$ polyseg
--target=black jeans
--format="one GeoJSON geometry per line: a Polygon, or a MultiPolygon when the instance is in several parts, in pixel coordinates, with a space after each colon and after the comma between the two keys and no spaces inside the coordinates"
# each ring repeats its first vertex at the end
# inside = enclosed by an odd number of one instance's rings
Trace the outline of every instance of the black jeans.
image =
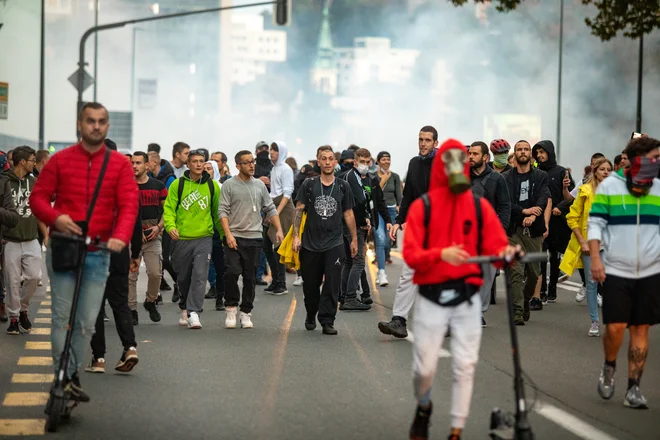
{"type": "Polygon", "coordinates": [[[365,285],[368,293],[369,291],[368,282],[365,269],[366,268],[365,255],[366,238],[367,232],[358,228],[357,235],[357,255],[353,258],[350,257],[350,244],[351,238],[344,236],[345,260],[341,274],[341,289],[340,293],[341,299],[345,301],[357,298],[357,290],[361,282],[364,293],[365,285]]]}
{"type": "Polygon", "coordinates": [[[162,240],[162,258],[163,276],[165,271],[169,273],[172,279],[176,283],[177,281],[177,277],[176,273],[173,268],[171,260],[171,239],[168,233],[163,233],[162,240]]]}
{"type": "MultiPolygon", "coordinates": [[[[112,254],[110,259],[109,274],[104,293],[104,302],[106,298],[113,312],[117,332],[125,351],[130,347],[137,347],[132,319],[131,311],[128,305],[128,276],[130,263],[128,247],[127,246],[121,254],[112,254]]],[[[103,313],[99,313],[95,326],[95,333],[92,337],[91,344],[93,355],[96,359],[105,357],[106,350],[105,331],[105,327],[103,319],[103,313]]]]}
{"type": "Polygon", "coordinates": [[[548,284],[547,279],[547,263],[541,263],[541,271],[542,279],[541,292],[546,292],[548,296],[552,298],[557,296],[557,285],[560,271],[559,267],[560,263],[559,255],[558,251],[548,250],[550,263],[550,279],[548,284]]]}
{"type": "Polygon", "coordinates": [[[222,300],[225,294],[225,284],[224,280],[225,264],[225,260],[223,244],[219,237],[214,236],[213,241],[212,254],[211,258],[215,271],[216,276],[215,285],[218,300],[222,300]]]}
{"type": "Polygon", "coordinates": [[[259,263],[260,252],[263,246],[262,239],[246,239],[237,237],[236,240],[238,249],[235,250],[225,246],[225,307],[235,307],[239,305],[240,300],[240,312],[249,313],[253,310],[253,304],[255,296],[256,276],[256,269],[259,263]],[[238,285],[238,278],[242,275],[243,279],[243,286],[242,299],[238,285]]]}
{"type": "Polygon", "coordinates": [[[280,247],[275,248],[267,233],[267,228],[264,228],[263,239],[263,250],[264,252],[272,273],[273,285],[278,286],[286,287],[286,269],[284,265],[280,263],[279,255],[276,250],[280,247]]]}
{"type": "Polygon", "coordinates": [[[342,267],[344,263],[345,255],[343,244],[324,252],[313,252],[303,248],[300,252],[301,271],[304,281],[303,288],[305,305],[308,316],[315,316],[318,312],[318,321],[323,325],[334,324],[340,288],[342,267]],[[321,283],[323,286],[321,291],[321,283]]]}

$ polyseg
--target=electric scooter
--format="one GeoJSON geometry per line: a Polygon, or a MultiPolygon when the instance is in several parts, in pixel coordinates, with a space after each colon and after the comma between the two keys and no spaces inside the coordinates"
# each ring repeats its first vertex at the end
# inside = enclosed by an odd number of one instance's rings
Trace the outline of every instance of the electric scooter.
{"type": "Polygon", "coordinates": [[[511,291],[511,283],[510,268],[512,264],[517,263],[521,264],[547,262],[547,255],[544,251],[539,253],[532,253],[513,259],[507,259],[496,256],[484,256],[469,258],[468,263],[482,264],[505,263],[505,279],[508,313],[508,320],[510,333],[514,372],[515,415],[497,408],[492,409],[489,436],[494,440],[534,440],[532,429],[527,417],[527,410],[524,389],[524,383],[519,353],[519,345],[514,318],[513,299],[511,291]]]}
{"type": "Polygon", "coordinates": [[[105,243],[100,242],[100,236],[93,240],[89,237],[79,236],[57,232],[53,232],[50,237],[73,241],[80,244],[80,260],[77,268],[76,279],[64,347],[60,360],[58,369],[45,410],[47,415],[46,428],[48,432],[56,432],[56,431],[61,420],[70,418],[71,413],[75,407],[79,405],[79,401],[72,396],[71,392],[65,389],[65,382],[70,356],[71,344],[74,325],[76,317],[82,279],[84,271],[84,266],[88,251],[87,247],[91,245],[100,250],[109,251],[105,243]]]}

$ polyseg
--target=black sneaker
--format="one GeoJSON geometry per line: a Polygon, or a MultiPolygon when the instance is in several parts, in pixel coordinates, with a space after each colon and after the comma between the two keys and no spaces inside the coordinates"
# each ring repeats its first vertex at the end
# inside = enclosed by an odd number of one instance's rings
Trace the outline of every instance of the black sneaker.
{"type": "Polygon", "coordinates": [[[132,315],[133,325],[135,326],[139,324],[138,313],[136,310],[132,310],[134,311],[131,311],[132,315]]]}
{"type": "Polygon", "coordinates": [[[86,394],[82,388],[80,380],[78,375],[74,374],[68,382],[65,387],[71,393],[72,399],[81,402],[90,402],[90,397],[86,394]]]}
{"type": "Polygon", "coordinates": [[[175,284],[173,294],[171,300],[172,303],[178,303],[180,299],[180,293],[178,287],[179,286],[175,284]]]}
{"type": "Polygon", "coordinates": [[[307,314],[306,316],[305,323],[305,327],[306,329],[311,331],[316,329],[316,316],[314,315],[307,314]]]}
{"type": "Polygon", "coordinates": [[[162,305],[164,302],[161,294],[159,293],[155,302],[156,305],[162,305]]]}
{"type": "Polygon", "coordinates": [[[261,278],[259,278],[258,280],[257,278],[256,285],[259,286],[268,286],[268,283],[261,278]]]}
{"type": "Polygon", "coordinates": [[[529,303],[529,309],[532,311],[538,311],[543,310],[543,305],[540,299],[538,298],[532,298],[529,303]]]}
{"type": "Polygon", "coordinates": [[[371,309],[371,305],[364,304],[358,301],[356,298],[346,300],[340,307],[340,310],[347,311],[367,311],[371,309]]]}
{"type": "Polygon", "coordinates": [[[284,295],[288,293],[286,286],[277,286],[275,289],[270,292],[272,295],[279,296],[284,295]]]}
{"type": "MultiPolygon", "coordinates": [[[[149,312],[149,316],[152,322],[158,322],[161,320],[161,316],[157,309],[156,304],[152,302],[145,301],[143,305],[145,309],[149,312]]],[[[134,314],[134,325],[137,325],[137,311],[135,311],[134,314]]]]}
{"type": "Polygon", "coordinates": [[[172,290],[172,287],[168,284],[164,278],[162,278],[161,281],[160,286],[160,290],[163,291],[168,291],[172,290]]]}
{"type": "Polygon", "coordinates": [[[28,315],[27,311],[21,311],[19,317],[19,330],[24,333],[28,333],[32,330],[32,325],[28,317],[28,315]]]}
{"type": "Polygon", "coordinates": [[[216,299],[217,296],[216,287],[211,285],[208,291],[205,296],[205,299],[216,299]]]}
{"type": "Polygon", "coordinates": [[[412,425],[409,432],[409,438],[412,440],[425,440],[429,438],[429,425],[430,417],[432,413],[432,404],[431,402],[428,408],[417,407],[415,417],[412,425]]]}
{"type": "Polygon", "coordinates": [[[523,317],[521,316],[516,316],[514,319],[514,324],[517,326],[523,326],[525,325],[525,321],[523,317]]]}
{"type": "Polygon", "coordinates": [[[547,302],[550,303],[556,303],[557,299],[557,295],[556,293],[554,294],[549,294],[547,298],[547,302]]]}
{"type": "Polygon", "coordinates": [[[269,293],[269,294],[273,292],[277,287],[275,283],[271,283],[268,287],[264,289],[264,292],[269,293]]]}
{"type": "Polygon", "coordinates": [[[225,311],[226,309],[226,308],[224,304],[224,298],[222,297],[217,297],[216,299],[216,303],[215,307],[216,311],[225,311]]]}
{"type": "Polygon", "coordinates": [[[391,321],[387,322],[383,321],[378,323],[378,327],[382,334],[391,335],[397,338],[407,338],[408,334],[406,326],[406,319],[398,317],[393,317],[391,321]]]}
{"type": "Polygon", "coordinates": [[[20,332],[18,319],[14,318],[16,317],[11,317],[10,322],[10,324],[6,332],[7,334],[12,335],[20,335],[21,332],[20,332]]]}
{"type": "Polygon", "coordinates": [[[322,333],[326,335],[337,335],[338,333],[336,329],[334,328],[333,324],[323,324],[322,327],[322,333]]]}
{"type": "Polygon", "coordinates": [[[109,318],[106,312],[105,308],[102,309],[103,317],[103,321],[105,322],[109,322],[110,319],[109,318]]]}
{"type": "Polygon", "coordinates": [[[485,319],[482,315],[481,320],[481,324],[482,328],[488,327],[487,326],[487,324],[485,319]]]}
{"type": "Polygon", "coordinates": [[[362,295],[361,298],[361,302],[364,304],[369,305],[373,304],[373,301],[370,295],[362,295]]]}

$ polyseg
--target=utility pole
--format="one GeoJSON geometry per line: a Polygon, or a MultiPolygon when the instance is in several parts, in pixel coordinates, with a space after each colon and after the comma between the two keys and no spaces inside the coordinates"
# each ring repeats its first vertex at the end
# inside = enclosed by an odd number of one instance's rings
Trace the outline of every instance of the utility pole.
{"type": "Polygon", "coordinates": [[[558,163],[560,161],[561,143],[561,125],[562,85],[563,51],[564,16],[564,0],[560,0],[560,24],[559,47],[558,74],[558,88],[557,105],[556,150],[556,159],[558,163]]]}
{"type": "MultiPolygon", "coordinates": [[[[93,101],[96,102],[97,100],[97,90],[98,68],[98,33],[96,33],[94,40],[94,72],[93,77],[94,75],[93,94],[93,101]]],[[[100,0],[94,0],[95,8],[95,27],[99,26],[98,25],[99,8],[99,4],[100,0]]]]}
{"type": "Polygon", "coordinates": [[[41,0],[41,20],[40,29],[41,33],[40,52],[40,83],[39,106],[39,141],[38,149],[45,149],[45,114],[44,116],[45,108],[45,0],[41,0]]]}
{"type": "Polygon", "coordinates": [[[643,75],[643,40],[644,42],[643,34],[641,34],[639,40],[639,50],[638,73],[637,103],[636,128],[636,133],[642,133],[642,97],[643,75]]]}

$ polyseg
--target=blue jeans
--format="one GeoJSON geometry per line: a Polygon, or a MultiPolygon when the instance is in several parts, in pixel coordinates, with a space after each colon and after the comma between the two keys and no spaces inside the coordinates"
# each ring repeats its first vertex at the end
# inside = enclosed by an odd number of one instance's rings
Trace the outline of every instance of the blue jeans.
{"type": "MultiPolygon", "coordinates": [[[[102,303],[106,283],[108,278],[110,255],[106,252],[90,252],[87,256],[85,263],[76,316],[73,328],[70,359],[68,367],[68,377],[73,376],[84,364],[84,359],[87,347],[95,330],[95,325],[102,303]]],[[[52,270],[52,249],[48,248],[46,259],[51,288],[52,304],[52,329],[51,340],[52,344],[53,366],[56,374],[59,368],[60,359],[64,346],[76,280],[76,272],[56,272],[52,270]]]]}
{"type": "Polygon", "coordinates": [[[378,228],[374,232],[375,245],[377,265],[379,270],[385,269],[386,259],[386,250],[389,245],[389,239],[387,235],[386,225],[384,220],[380,214],[378,214],[379,224],[378,228]]]}
{"type": "Polygon", "coordinates": [[[592,322],[599,322],[597,299],[597,295],[598,283],[592,279],[591,272],[591,258],[583,253],[581,258],[584,267],[585,275],[587,279],[586,288],[586,293],[588,308],[590,316],[592,322]]]}

